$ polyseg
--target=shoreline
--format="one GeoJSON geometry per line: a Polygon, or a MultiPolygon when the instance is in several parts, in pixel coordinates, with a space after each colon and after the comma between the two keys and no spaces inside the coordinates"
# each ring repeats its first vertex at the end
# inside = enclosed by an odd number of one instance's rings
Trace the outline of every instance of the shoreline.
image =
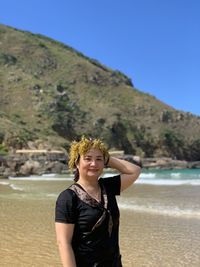
{"type": "MultiPolygon", "coordinates": [[[[0,156],[0,178],[7,178],[10,176],[17,177],[21,176],[40,175],[55,173],[58,174],[69,174],[68,163],[68,158],[66,155],[50,157],[46,154],[39,155],[35,155],[29,154],[31,155],[20,155],[4,156],[0,156]]],[[[184,160],[179,160],[165,157],[157,158],[144,158],[140,159],[138,156],[128,155],[113,155],[117,157],[137,164],[137,162],[142,163],[143,170],[166,170],[189,169],[200,169],[200,161],[195,161],[191,162],[184,160]]]]}

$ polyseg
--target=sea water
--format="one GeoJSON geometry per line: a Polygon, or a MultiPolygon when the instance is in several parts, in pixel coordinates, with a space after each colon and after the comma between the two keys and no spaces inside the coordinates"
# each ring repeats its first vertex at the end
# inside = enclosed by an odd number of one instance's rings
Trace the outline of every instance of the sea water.
{"type": "MultiPolygon", "coordinates": [[[[165,267],[170,266],[184,267],[189,266],[196,267],[200,265],[200,170],[196,169],[188,169],[184,170],[159,170],[143,171],[134,185],[129,188],[117,197],[121,215],[120,238],[121,249],[123,257],[124,267],[141,266],[165,267]]],[[[73,181],[73,177],[69,175],[48,174],[41,176],[19,177],[12,177],[0,180],[0,247],[1,253],[0,266],[4,267],[15,266],[39,266],[56,267],[61,266],[55,239],[54,220],[54,209],[56,199],[59,193],[70,185],[73,181]]],[[[108,172],[104,174],[105,178],[114,174],[108,172]]]]}
{"type": "Polygon", "coordinates": [[[136,192],[140,190],[142,192],[133,195],[129,188],[127,192],[119,201],[121,208],[150,213],[172,216],[188,217],[200,219],[200,170],[196,169],[193,170],[188,169],[184,170],[177,170],[147,171],[142,173],[140,177],[135,183],[139,186],[132,189],[136,192]],[[148,185],[148,190],[141,190],[147,188],[148,185]]]}
{"type": "MultiPolygon", "coordinates": [[[[181,170],[159,170],[143,171],[133,187],[132,186],[118,198],[119,207],[126,210],[167,215],[170,216],[178,216],[195,218],[200,219],[200,169],[185,169],[181,170]]],[[[40,176],[18,177],[11,177],[7,180],[0,180],[1,189],[6,186],[10,188],[9,194],[1,192],[1,197],[9,198],[34,199],[55,199],[60,191],[64,190],[67,186],[73,182],[73,175],[68,175],[47,174],[40,176]]],[[[115,174],[107,172],[102,176],[105,178],[115,174]]]]}

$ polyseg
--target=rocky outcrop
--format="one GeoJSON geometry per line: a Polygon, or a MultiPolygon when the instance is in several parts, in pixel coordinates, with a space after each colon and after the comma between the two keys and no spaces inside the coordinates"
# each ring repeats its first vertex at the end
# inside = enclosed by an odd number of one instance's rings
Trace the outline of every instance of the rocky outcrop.
{"type": "Polygon", "coordinates": [[[0,157],[0,177],[2,177],[6,178],[10,176],[27,176],[35,174],[36,175],[41,175],[47,173],[57,173],[59,174],[68,171],[68,165],[67,167],[68,158],[64,153],[61,157],[60,153],[59,155],[54,154],[50,155],[49,154],[37,155],[33,154],[29,155],[25,155],[23,154],[21,155],[13,155],[9,157],[0,157]]]}
{"type": "MultiPolygon", "coordinates": [[[[185,161],[177,160],[169,158],[147,158],[143,159],[143,164],[144,168],[149,169],[184,169],[189,168],[189,164],[187,161],[185,161]]],[[[192,163],[190,166],[191,167],[192,167],[192,163]]],[[[199,163],[200,165],[200,162],[199,163]]]]}
{"type": "MultiPolygon", "coordinates": [[[[48,173],[55,173],[60,174],[69,172],[68,167],[68,156],[63,154],[57,154],[51,155],[47,153],[47,154],[40,155],[32,154],[28,156],[23,154],[21,155],[14,155],[10,157],[0,157],[0,177],[6,178],[10,176],[17,176],[15,177],[21,176],[40,175],[48,173]]],[[[139,157],[132,155],[128,155],[123,153],[123,151],[112,151],[111,155],[124,159],[133,163],[137,163],[142,164],[143,169],[177,169],[196,168],[200,168],[200,161],[191,162],[183,161],[178,160],[169,158],[145,158],[141,160],[139,157]]]]}

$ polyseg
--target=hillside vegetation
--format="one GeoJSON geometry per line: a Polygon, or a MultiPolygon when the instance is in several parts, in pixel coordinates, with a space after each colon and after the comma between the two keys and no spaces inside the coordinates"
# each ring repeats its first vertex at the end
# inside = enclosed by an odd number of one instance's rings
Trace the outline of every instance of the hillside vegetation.
{"type": "Polygon", "coordinates": [[[137,154],[143,157],[171,157],[179,159],[200,160],[200,117],[174,109],[154,97],[135,88],[131,80],[125,75],[119,71],[113,70],[86,56],[66,45],[41,35],[15,29],[4,25],[0,25],[0,149],[0,153],[8,153],[18,148],[39,148],[43,147],[68,149],[69,143],[83,135],[102,138],[110,149],[124,150],[126,154],[137,154]]]}

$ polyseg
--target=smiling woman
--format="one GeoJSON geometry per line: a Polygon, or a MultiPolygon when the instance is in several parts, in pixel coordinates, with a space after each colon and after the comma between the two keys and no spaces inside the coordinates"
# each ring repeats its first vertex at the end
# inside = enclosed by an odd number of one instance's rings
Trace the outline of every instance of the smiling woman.
{"type": "MultiPolygon", "coordinates": [[[[70,150],[70,154],[69,167],[72,171],[75,167],[75,176],[74,180],[77,181],[79,180],[79,170],[78,163],[80,159],[81,156],[85,159],[83,160],[88,162],[92,160],[92,153],[91,149],[94,150],[96,149],[97,154],[97,158],[96,160],[100,161],[104,164],[104,162],[108,163],[109,158],[109,154],[107,149],[105,145],[101,140],[97,139],[91,140],[93,139],[88,139],[84,137],[82,137],[82,139],[78,142],[74,141],[71,146],[70,150]]],[[[102,167],[101,174],[103,170],[104,165],[102,167]]]]}
{"type": "Polygon", "coordinates": [[[98,139],[88,139],[84,137],[78,142],[74,141],[71,145],[69,167],[75,170],[75,183],[61,193],[58,197],[56,204],[56,214],[55,221],[57,240],[59,248],[61,259],[64,267],[93,267],[97,266],[102,267],[118,267],[122,266],[119,245],[119,211],[116,199],[116,195],[120,195],[120,192],[130,186],[138,177],[140,173],[140,167],[127,161],[110,157],[107,149],[104,143],[98,139]],[[105,163],[111,168],[113,168],[119,172],[119,175],[113,176],[104,179],[100,177],[104,169],[105,163]]]}

